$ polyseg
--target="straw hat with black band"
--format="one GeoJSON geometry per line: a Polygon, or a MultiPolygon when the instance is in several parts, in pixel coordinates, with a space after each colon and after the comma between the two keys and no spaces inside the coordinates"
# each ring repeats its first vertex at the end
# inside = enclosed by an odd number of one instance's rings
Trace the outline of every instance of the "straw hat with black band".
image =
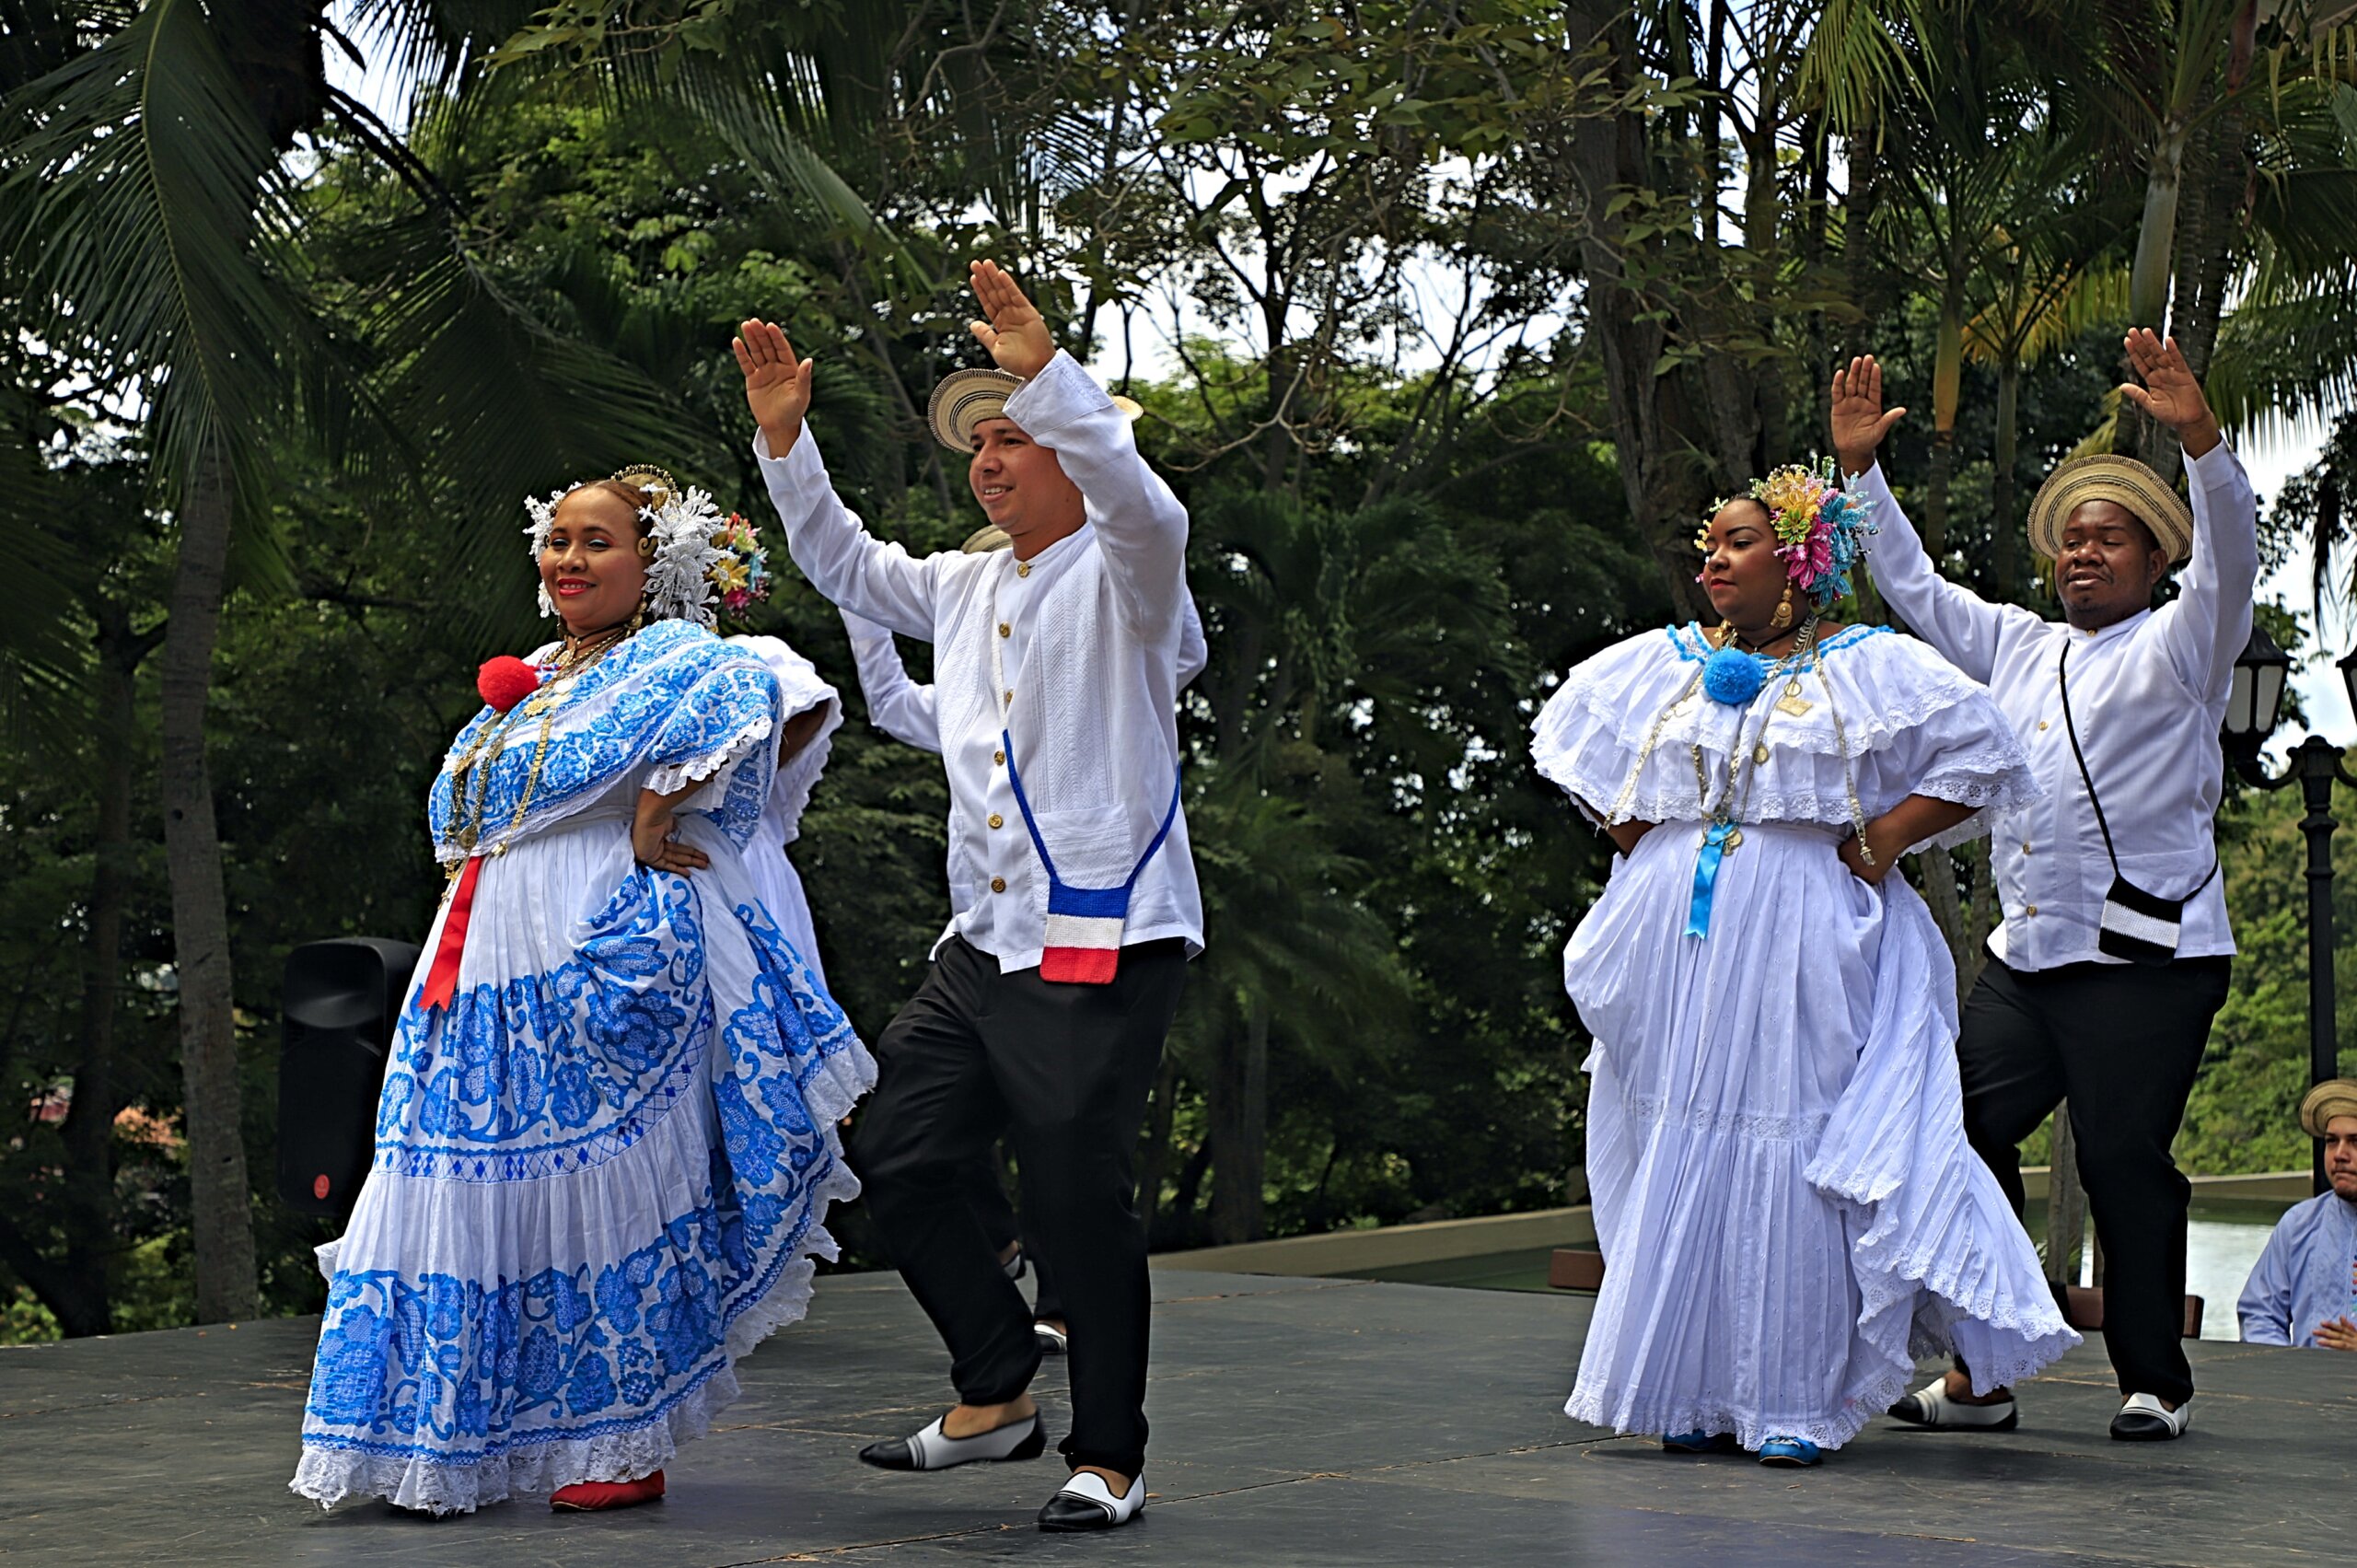
{"type": "Polygon", "coordinates": [[[2029,510],[2028,531],[2031,546],[2041,557],[2059,558],[2064,528],[2076,507],[2090,501],[2110,501],[2125,508],[2147,528],[2174,566],[2190,557],[2194,521],[2188,503],[2153,468],[2134,459],[2107,454],[2071,459],[2057,467],[2038,492],[2029,510]]]}
{"type": "MultiPolygon", "coordinates": [[[[996,368],[968,368],[952,372],[936,386],[928,403],[927,423],[939,444],[948,448],[970,456],[974,449],[974,431],[986,420],[1004,417],[1006,399],[1024,385],[1023,378],[996,368]]],[[[1124,417],[1133,422],[1144,412],[1141,405],[1125,396],[1114,395],[1110,400],[1124,417]]]]}

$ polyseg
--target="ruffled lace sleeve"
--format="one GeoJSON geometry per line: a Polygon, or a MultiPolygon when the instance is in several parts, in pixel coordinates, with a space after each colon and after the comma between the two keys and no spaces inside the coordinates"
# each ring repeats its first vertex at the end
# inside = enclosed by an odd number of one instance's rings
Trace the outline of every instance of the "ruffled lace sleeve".
{"type": "Polygon", "coordinates": [[[1653,765],[1661,740],[1654,722],[1694,707],[1700,663],[1683,656],[1676,629],[1651,631],[1613,645],[1573,668],[1534,720],[1531,750],[1537,771],[1566,791],[1585,816],[1597,823],[1669,819],[1664,813],[1692,815],[1696,809],[1690,781],[1678,803],[1665,799],[1662,772],[1653,765]]]}
{"type": "Polygon", "coordinates": [[[646,770],[640,786],[668,796],[694,784],[704,784],[680,803],[679,810],[711,813],[727,835],[740,845],[749,838],[768,801],[776,771],[776,740],[784,717],[779,680],[761,659],[707,635],[706,646],[679,651],[667,682],[669,705],[640,759],[646,770]]]}
{"type": "Polygon", "coordinates": [[[1987,831],[1987,812],[2026,806],[2041,794],[2021,742],[1990,692],[1924,644],[1910,636],[1884,634],[1836,681],[1836,691],[1852,687],[1879,715],[1867,730],[1878,744],[1868,759],[1874,814],[1913,794],[1971,807],[1976,815],[1928,842],[1941,846],[1960,843],[1987,831]]]}
{"type": "Polygon", "coordinates": [[[801,749],[780,763],[763,812],[761,831],[776,833],[779,842],[790,844],[798,838],[800,819],[830,756],[833,734],[842,724],[842,705],[836,690],[820,677],[812,662],[779,638],[746,635],[726,639],[729,645],[759,658],[779,683],[781,726],[811,709],[824,709],[819,730],[801,749]]]}
{"type": "MultiPolygon", "coordinates": [[[[1712,645],[1691,623],[1618,644],[1573,669],[1534,725],[1533,754],[1539,771],[1572,794],[1587,814],[1606,821],[1703,821],[1733,797],[1732,817],[1744,822],[1796,821],[1842,828],[1874,819],[1912,793],[1982,808],[2017,807],[2038,793],[2021,746],[1988,692],[1917,641],[1877,627],[1848,627],[1823,644],[1811,668],[1774,672],[1747,705],[1718,703],[1704,693],[1698,678],[1712,645]]],[[[1942,836],[1952,842],[1979,830],[1968,826],[1942,836]]]]}

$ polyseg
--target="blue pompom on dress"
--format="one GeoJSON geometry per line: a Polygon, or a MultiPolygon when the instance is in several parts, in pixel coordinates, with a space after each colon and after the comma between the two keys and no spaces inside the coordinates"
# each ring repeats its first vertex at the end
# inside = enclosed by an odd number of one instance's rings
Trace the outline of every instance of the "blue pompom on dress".
{"type": "Polygon", "coordinates": [[[1869,886],[1838,858],[1843,834],[1915,794],[1980,807],[2013,805],[2037,793],[2022,749],[1988,693],[1912,638],[1855,627],[1827,639],[1808,670],[1763,669],[1765,682],[1733,703],[1711,700],[1697,675],[1713,648],[1694,624],[1626,639],[1573,669],[1535,722],[1535,762],[1592,815],[1658,823],[1615,868],[1565,949],[1565,983],[1593,1040],[1586,1166],[1607,1271],[1566,1412],[1623,1432],[1734,1434],[1747,1449],[1780,1434],[1839,1447],[1905,1391],[1917,1354],[1961,1349],[1982,1388],[2025,1377],[2079,1342],[2057,1312],[2031,1242],[1963,1134],[1954,965],[1928,908],[1898,871],[1869,886]],[[1706,833],[1732,790],[1738,840],[1706,878],[1706,833]]]}

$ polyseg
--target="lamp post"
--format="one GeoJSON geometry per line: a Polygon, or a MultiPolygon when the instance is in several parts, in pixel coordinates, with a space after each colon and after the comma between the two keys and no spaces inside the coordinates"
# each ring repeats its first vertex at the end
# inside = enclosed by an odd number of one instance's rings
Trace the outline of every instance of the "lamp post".
{"type": "MultiPolygon", "coordinates": [[[[2299,783],[2306,813],[2299,824],[2307,850],[2309,1006],[2311,1080],[2317,1084],[2337,1075],[2338,1047],[2335,1006],[2331,838],[2339,824],[2328,810],[2334,781],[2357,789],[2357,780],[2343,768],[2340,749],[2313,732],[2290,752],[2284,772],[2270,776],[2260,757],[2264,743],[2280,720],[2282,701],[2291,661],[2256,624],[2247,647],[2235,662],[2223,738],[2229,763],[2242,779],[2255,787],[2272,791],[2299,783]]],[[[2357,648],[2336,663],[2353,713],[2357,713],[2357,648]]],[[[2313,1140],[2313,1189],[2318,1195],[2328,1191],[2321,1140],[2313,1140]]]]}

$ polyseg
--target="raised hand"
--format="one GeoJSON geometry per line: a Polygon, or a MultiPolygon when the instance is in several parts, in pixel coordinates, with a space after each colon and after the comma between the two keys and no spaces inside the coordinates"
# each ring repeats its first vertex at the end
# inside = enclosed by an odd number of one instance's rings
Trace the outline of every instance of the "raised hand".
{"type": "Polygon", "coordinates": [[[797,359],[784,331],[777,326],[753,318],[743,321],[732,346],[744,377],[748,405],[768,440],[772,457],[783,458],[799,436],[812,396],[812,361],[797,359]]]}
{"type": "Polygon", "coordinates": [[[1042,371],[1056,353],[1056,343],[1043,318],[1015,281],[992,260],[976,260],[970,264],[970,278],[978,304],[988,319],[970,322],[970,330],[990,353],[1000,368],[1028,379],[1042,371]]]}
{"type": "Polygon", "coordinates": [[[1830,412],[1831,438],[1843,473],[1861,474],[1874,463],[1875,450],[1889,429],[1908,412],[1904,406],[1884,412],[1881,367],[1872,355],[1854,357],[1846,367],[1837,366],[1831,383],[1830,412]]]}
{"type": "Polygon", "coordinates": [[[2189,457],[2200,457],[2219,443],[2218,427],[2200,386],[2173,339],[2163,340],[2149,328],[2131,330],[2123,343],[2130,362],[2145,385],[2123,384],[2119,392],[2154,420],[2175,431],[2189,457]]]}

